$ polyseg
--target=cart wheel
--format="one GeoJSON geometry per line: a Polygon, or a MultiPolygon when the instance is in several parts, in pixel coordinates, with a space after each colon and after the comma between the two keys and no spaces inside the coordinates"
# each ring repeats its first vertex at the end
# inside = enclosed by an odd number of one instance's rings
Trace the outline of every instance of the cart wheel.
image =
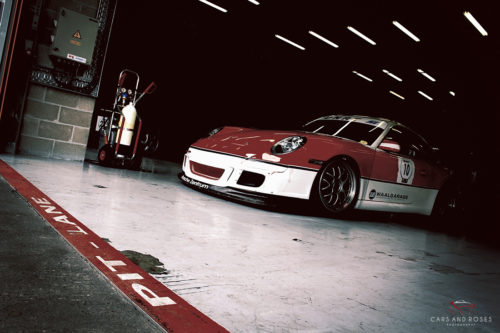
{"type": "Polygon", "coordinates": [[[104,166],[110,166],[111,164],[113,153],[111,148],[109,144],[102,147],[101,147],[98,153],[98,158],[99,164],[103,165],[104,166]]]}

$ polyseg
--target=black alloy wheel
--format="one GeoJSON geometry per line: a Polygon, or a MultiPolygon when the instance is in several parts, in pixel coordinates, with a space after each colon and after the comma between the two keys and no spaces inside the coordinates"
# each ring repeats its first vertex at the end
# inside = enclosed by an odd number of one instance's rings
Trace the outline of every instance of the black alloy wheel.
{"type": "Polygon", "coordinates": [[[337,158],[328,162],[321,170],[317,179],[316,189],[320,202],[325,209],[335,214],[343,213],[352,209],[356,202],[359,190],[359,178],[355,168],[348,162],[346,158],[337,158]]]}

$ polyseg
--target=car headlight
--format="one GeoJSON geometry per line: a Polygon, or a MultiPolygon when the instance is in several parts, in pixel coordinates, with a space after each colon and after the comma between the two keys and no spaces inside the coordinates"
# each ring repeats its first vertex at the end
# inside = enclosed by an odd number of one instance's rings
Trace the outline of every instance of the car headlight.
{"type": "Polygon", "coordinates": [[[208,137],[215,135],[217,133],[223,129],[223,127],[220,127],[212,130],[208,133],[208,137]]]}
{"type": "Polygon", "coordinates": [[[292,136],[284,139],[278,142],[271,148],[271,152],[276,155],[286,154],[294,151],[298,149],[303,146],[306,142],[307,141],[306,137],[298,136],[292,136]]]}

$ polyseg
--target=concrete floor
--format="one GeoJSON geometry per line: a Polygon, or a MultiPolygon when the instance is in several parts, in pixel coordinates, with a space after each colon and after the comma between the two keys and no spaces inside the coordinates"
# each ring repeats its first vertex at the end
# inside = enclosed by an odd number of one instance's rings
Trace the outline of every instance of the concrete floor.
{"type": "Polygon", "coordinates": [[[111,333],[134,332],[150,332],[165,333],[164,329],[122,293],[117,292],[116,287],[88,261],[78,254],[72,246],[33,209],[30,209],[25,200],[9,186],[0,174],[0,282],[0,333],[35,332],[68,332],[77,333],[102,332],[111,333]]]}
{"type": "Polygon", "coordinates": [[[119,250],[131,250],[154,256],[164,264],[169,273],[157,277],[183,298],[231,332],[458,332],[500,332],[500,312],[498,302],[500,295],[500,251],[472,241],[419,227],[389,222],[381,217],[362,217],[357,222],[259,209],[213,197],[186,187],[176,178],[181,166],[168,162],[159,174],[99,167],[92,164],[7,155],[0,155],[1,158],[78,219],[119,250]],[[449,303],[463,300],[475,304],[474,310],[461,314],[449,303]]]}

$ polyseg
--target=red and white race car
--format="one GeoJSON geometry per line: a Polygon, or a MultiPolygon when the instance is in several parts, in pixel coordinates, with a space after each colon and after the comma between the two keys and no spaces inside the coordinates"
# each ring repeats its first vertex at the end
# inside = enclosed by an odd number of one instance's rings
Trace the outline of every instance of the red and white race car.
{"type": "Polygon", "coordinates": [[[386,119],[363,116],[333,115],[313,120],[297,131],[260,130],[237,127],[225,127],[212,131],[208,137],[199,140],[190,146],[184,157],[180,179],[186,184],[197,188],[253,203],[268,203],[270,198],[284,197],[315,200],[332,213],[342,213],[352,209],[415,213],[429,215],[436,209],[443,211],[454,204],[451,199],[439,200],[438,195],[449,177],[448,171],[436,162],[433,148],[420,136],[400,123],[386,119]]]}

